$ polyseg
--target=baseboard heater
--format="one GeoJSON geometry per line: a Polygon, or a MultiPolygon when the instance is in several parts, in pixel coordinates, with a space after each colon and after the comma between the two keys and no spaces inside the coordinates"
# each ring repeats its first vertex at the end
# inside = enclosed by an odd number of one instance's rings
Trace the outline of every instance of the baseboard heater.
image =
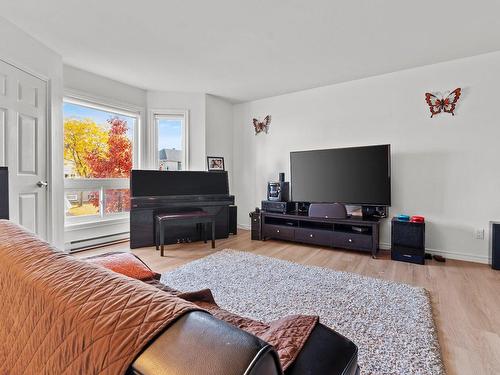
{"type": "Polygon", "coordinates": [[[112,243],[122,242],[130,238],[130,232],[115,233],[117,234],[96,237],[80,240],[72,241],[66,244],[65,248],[68,252],[72,253],[87,250],[94,247],[99,247],[114,244],[112,243]]]}

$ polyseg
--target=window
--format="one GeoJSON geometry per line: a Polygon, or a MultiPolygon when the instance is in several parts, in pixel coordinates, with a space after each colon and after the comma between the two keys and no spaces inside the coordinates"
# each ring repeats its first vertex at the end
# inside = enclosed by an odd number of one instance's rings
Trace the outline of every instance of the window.
{"type": "Polygon", "coordinates": [[[164,113],[153,113],[153,119],[155,125],[157,152],[155,156],[157,169],[162,170],[179,171],[188,169],[187,160],[187,124],[186,126],[187,113],[180,111],[169,111],[164,113]]]}
{"type": "Polygon", "coordinates": [[[67,98],[63,102],[64,126],[64,160],[65,192],[64,199],[66,224],[98,221],[103,219],[118,218],[127,214],[130,209],[129,182],[130,172],[134,164],[137,165],[137,137],[139,118],[139,114],[75,99],[67,98]]]}

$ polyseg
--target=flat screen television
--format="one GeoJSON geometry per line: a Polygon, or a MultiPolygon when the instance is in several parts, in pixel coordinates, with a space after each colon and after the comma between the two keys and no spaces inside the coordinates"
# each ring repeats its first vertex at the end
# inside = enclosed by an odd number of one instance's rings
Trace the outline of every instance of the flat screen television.
{"type": "Polygon", "coordinates": [[[291,178],[292,200],[298,202],[323,203],[338,203],[367,206],[391,206],[391,162],[390,145],[376,145],[370,146],[291,152],[290,156],[291,162],[291,178]]]}

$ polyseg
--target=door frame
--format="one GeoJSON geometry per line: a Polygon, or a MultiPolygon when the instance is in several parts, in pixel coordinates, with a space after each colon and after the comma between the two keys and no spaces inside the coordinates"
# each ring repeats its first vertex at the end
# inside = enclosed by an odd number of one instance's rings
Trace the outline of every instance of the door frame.
{"type": "Polygon", "coordinates": [[[54,177],[53,167],[50,161],[52,160],[53,152],[52,144],[53,146],[52,111],[52,96],[51,79],[44,75],[3,56],[0,56],[0,61],[1,61],[32,76],[45,82],[46,106],[45,110],[46,112],[46,155],[45,159],[47,174],[48,189],[46,189],[47,211],[45,217],[47,221],[47,229],[46,238],[47,242],[51,243],[55,241],[57,230],[54,225],[56,221],[54,219],[55,213],[53,209],[54,195],[54,184],[56,180],[54,177]]]}

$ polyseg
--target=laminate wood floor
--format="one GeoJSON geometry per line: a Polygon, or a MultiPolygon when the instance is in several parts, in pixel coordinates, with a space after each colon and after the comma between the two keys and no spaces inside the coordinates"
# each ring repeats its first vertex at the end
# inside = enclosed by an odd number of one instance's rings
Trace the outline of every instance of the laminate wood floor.
{"type": "Polygon", "coordinates": [[[500,374],[500,271],[494,271],[488,265],[452,260],[441,263],[430,261],[424,266],[391,261],[388,252],[381,252],[379,259],[372,259],[369,254],[277,241],[250,241],[250,231],[240,230],[238,235],[216,242],[216,249],[211,249],[209,245],[202,242],[167,246],[163,259],[154,247],[130,250],[128,242],[77,253],[76,257],[84,257],[111,251],[131,251],[142,259],[153,269],[158,272],[165,272],[196,259],[206,256],[222,249],[229,248],[292,261],[303,264],[319,266],[384,279],[402,282],[426,288],[430,293],[443,357],[447,374],[452,375],[458,374],[462,375],[500,374]]]}

